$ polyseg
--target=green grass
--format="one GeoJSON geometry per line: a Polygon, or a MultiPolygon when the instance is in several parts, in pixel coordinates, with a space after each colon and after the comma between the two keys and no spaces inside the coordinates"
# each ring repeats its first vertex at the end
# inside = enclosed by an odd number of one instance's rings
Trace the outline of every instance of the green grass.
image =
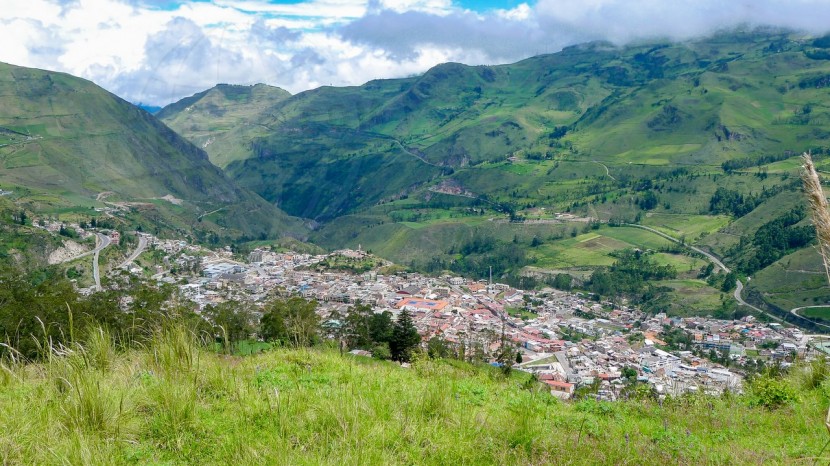
{"type": "Polygon", "coordinates": [[[651,259],[658,264],[663,265],[669,265],[674,266],[678,273],[689,273],[696,274],[700,268],[708,264],[708,261],[703,259],[694,257],[677,254],[657,253],[650,256],[651,259]]]}
{"type": "MultiPolygon", "coordinates": [[[[249,356],[263,352],[270,349],[274,346],[267,342],[252,340],[243,340],[238,342],[233,343],[233,350],[232,352],[234,356],[249,356]]],[[[213,348],[217,353],[222,351],[222,343],[215,343],[213,348]]]]}
{"type": "Polygon", "coordinates": [[[799,311],[799,314],[805,317],[812,318],[818,318],[828,320],[830,320],[830,306],[826,307],[816,307],[806,308],[799,311]]]}
{"type": "Polygon", "coordinates": [[[249,357],[222,356],[192,347],[185,332],[171,331],[152,339],[146,349],[117,353],[105,332],[71,355],[53,357],[47,364],[0,366],[0,453],[4,462],[14,464],[357,464],[767,464],[828,462],[829,452],[817,458],[828,436],[823,424],[827,386],[819,381],[818,389],[799,388],[799,397],[778,408],[750,407],[753,397],[685,397],[659,402],[648,400],[611,403],[594,401],[560,402],[521,373],[506,379],[497,369],[450,361],[417,360],[410,369],[365,358],[341,357],[336,350],[277,349],[249,357]]]}
{"type": "Polygon", "coordinates": [[[721,307],[721,303],[720,298],[723,293],[709,286],[703,280],[689,279],[671,280],[661,281],[660,285],[666,286],[672,289],[671,295],[672,313],[675,315],[698,315],[711,313],[721,307]]]}
{"type": "MultiPolygon", "coordinates": [[[[546,268],[560,268],[594,266],[607,266],[613,264],[616,260],[612,253],[626,249],[632,249],[636,248],[657,250],[663,247],[670,246],[671,242],[653,233],[641,229],[630,227],[608,227],[604,226],[596,230],[573,237],[547,243],[533,250],[533,255],[539,259],[535,266],[546,268]]],[[[698,268],[703,265],[702,261],[691,257],[673,254],[657,253],[652,256],[659,264],[668,264],[677,267],[679,272],[683,272],[691,265],[698,268]]]]}
{"type": "Polygon", "coordinates": [[[671,214],[665,213],[648,213],[641,223],[661,231],[671,236],[679,239],[685,236],[689,242],[703,235],[714,233],[729,224],[730,218],[724,215],[719,215],[715,216],[705,215],[671,214]]]}
{"type": "Polygon", "coordinates": [[[507,312],[512,316],[528,320],[534,319],[538,317],[538,315],[534,313],[521,308],[506,308],[507,312]]]}
{"type": "Polygon", "coordinates": [[[618,227],[616,228],[601,228],[600,230],[604,236],[614,238],[634,246],[645,249],[652,249],[656,250],[673,244],[668,240],[648,231],[632,227],[618,227]]]}

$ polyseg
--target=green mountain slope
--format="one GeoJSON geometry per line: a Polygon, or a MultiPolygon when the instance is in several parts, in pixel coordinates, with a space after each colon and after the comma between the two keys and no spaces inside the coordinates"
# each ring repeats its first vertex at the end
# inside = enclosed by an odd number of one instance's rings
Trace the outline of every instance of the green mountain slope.
{"type": "Polygon", "coordinates": [[[268,110],[275,104],[289,97],[290,93],[280,88],[259,84],[252,86],[243,86],[220,84],[213,88],[181,100],[164,108],[155,115],[202,149],[212,146],[210,151],[216,155],[211,161],[219,166],[224,166],[235,157],[243,156],[246,152],[246,144],[240,144],[240,138],[228,137],[230,130],[244,128],[250,131],[260,131],[264,129],[259,122],[267,117],[268,110]]]}
{"type": "MultiPolygon", "coordinates": [[[[261,131],[253,133],[249,125],[228,130],[226,136],[248,151],[227,156],[208,146],[206,150],[232,178],[294,215],[315,219],[322,224],[314,239],[323,246],[364,246],[398,261],[433,270],[447,269],[486,276],[489,259],[500,277],[567,272],[585,279],[594,268],[613,264],[615,250],[652,247],[642,231],[591,230],[587,222],[638,222],[718,253],[742,274],[753,275],[805,247],[810,238],[796,238],[767,255],[763,236],[781,226],[766,225],[782,215],[779,195],[787,192],[789,209],[800,205],[797,155],[810,149],[825,169],[830,123],[826,89],[830,82],[830,56],[822,41],[782,31],[760,30],[723,34],[682,44],[655,43],[618,47],[603,43],[585,44],[508,65],[487,67],[446,63],[414,78],[374,81],[358,87],[314,89],[280,101],[262,114],[261,131]],[[501,250],[507,258],[510,244],[524,256],[502,261],[492,255],[501,250]],[[482,260],[469,261],[472,244],[482,260]],[[754,221],[741,219],[752,211],[754,221]]],[[[708,296],[699,313],[724,308],[717,290],[697,277],[699,264],[675,247],[655,245],[666,250],[657,260],[677,267],[680,277],[708,296]]],[[[824,287],[810,295],[819,302],[830,300],[830,290],[824,287]]],[[[782,226],[795,236],[808,220],[782,226]]],[[[164,120],[182,132],[172,108],[164,120]]]]}
{"type": "Polygon", "coordinates": [[[0,186],[12,190],[19,202],[27,203],[39,210],[116,206],[142,212],[137,215],[164,228],[215,233],[227,237],[277,235],[301,230],[299,222],[290,218],[257,196],[239,187],[210,162],[206,154],[146,112],[122,100],[87,81],[64,74],[0,64],[0,168],[0,186]]]}

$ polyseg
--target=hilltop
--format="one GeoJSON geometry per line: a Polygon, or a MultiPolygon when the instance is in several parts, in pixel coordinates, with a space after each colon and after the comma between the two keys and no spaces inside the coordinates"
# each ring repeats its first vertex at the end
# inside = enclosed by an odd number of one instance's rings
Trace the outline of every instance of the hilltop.
{"type": "Polygon", "coordinates": [[[0,122],[0,187],[12,193],[7,196],[23,208],[46,214],[81,217],[98,216],[100,211],[121,212],[127,217],[125,227],[143,226],[147,230],[183,233],[205,239],[211,236],[228,239],[237,238],[277,237],[286,233],[302,234],[303,229],[299,221],[291,218],[250,192],[238,186],[210,162],[206,154],[146,112],[107,92],[88,81],[65,74],[0,64],[0,105],[4,109],[0,122]]]}
{"type": "Polygon", "coordinates": [[[693,395],[659,401],[644,393],[617,403],[592,401],[560,402],[525,374],[504,375],[499,369],[447,360],[418,359],[410,368],[324,349],[277,349],[249,357],[219,355],[194,345],[188,332],[174,329],[156,333],[141,350],[117,351],[108,332],[94,330],[85,346],[74,345],[43,363],[25,366],[6,363],[0,367],[0,425],[7,434],[0,437],[0,453],[5,463],[43,463],[55,462],[118,464],[183,462],[209,464],[601,464],[775,464],[826,460],[826,430],[822,423],[827,382],[794,373],[786,380],[761,376],[749,394],[711,397],[693,395]],[[798,389],[786,388],[787,383],[799,383],[798,389]]]}

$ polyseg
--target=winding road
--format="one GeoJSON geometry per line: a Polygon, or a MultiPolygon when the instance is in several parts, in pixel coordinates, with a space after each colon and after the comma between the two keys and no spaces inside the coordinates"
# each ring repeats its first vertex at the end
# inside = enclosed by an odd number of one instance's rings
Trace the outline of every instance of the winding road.
{"type": "Polygon", "coordinates": [[[95,233],[96,237],[96,247],[92,250],[64,260],[59,263],[66,263],[81,259],[90,255],[94,255],[93,262],[93,276],[95,283],[95,289],[101,290],[99,266],[99,252],[111,244],[111,240],[109,236],[99,233],[95,233]]]}
{"type": "MultiPolygon", "coordinates": [[[[621,225],[632,227],[639,228],[656,234],[668,240],[686,247],[691,250],[703,255],[711,262],[726,273],[730,273],[731,270],[718,258],[712,254],[702,249],[692,246],[681,241],[656,229],[641,225],[625,223],[621,225]]],[[[779,322],[784,322],[784,320],[744,301],[742,297],[743,284],[740,280],[736,280],[736,287],[733,295],[738,304],[747,307],[765,315],[779,322]]]]}
{"type": "Polygon", "coordinates": [[[139,237],[138,244],[136,248],[117,268],[127,268],[146,248],[148,243],[146,237],[140,234],[139,237]]]}
{"type": "Polygon", "coordinates": [[[422,156],[407,149],[400,140],[393,138],[390,139],[395,142],[404,153],[413,157],[417,159],[423,163],[438,168],[444,169],[445,167],[432,163],[428,161],[422,156]]]}
{"type": "Polygon", "coordinates": [[[742,292],[744,285],[740,280],[736,280],[736,288],[733,295],[739,305],[742,305],[750,308],[758,312],[762,313],[775,320],[779,322],[784,322],[784,320],[779,318],[774,315],[764,311],[746,302],[742,298],[742,292]]]}
{"type": "Polygon", "coordinates": [[[610,171],[607,165],[606,165],[602,162],[595,160],[591,160],[591,162],[598,164],[604,168],[606,172],[606,176],[607,176],[613,180],[617,181],[616,180],[610,173],[610,171]]]}
{"type": "Polygon", "coordinates": [[[726,266],[714,255],[706,251],[681,241],[673,237],[653,228],[637,224],[623,223],[624,226],[639,228],[656,234],[668,240],[686,247],[691,250],[703,255],[708,259],[716,266],[725,272],[730,274],[731,270],[726,266]]]}
{"type": "Polygon", "coordinates": [[[798,314],[798,311],[805,309],[812,308],[816,308],[820,307],[825,308],[829,306],[825,305],[815,305],[813,306],[804,306],[792,309],[790,313],[799,318],[804,319],[811,322],[816,325],[830,329],[830,325],[815,321],[811,319],[798,314]]]}
{"type": "Polygon", "coordinates": [[[106,235],[100,233],[96,233],[96,242],[97,246],[93,251],[94,255],[93,266],[93,276],[95,283],[95,290],[101,290],[99,264],[99,255],[100,251],[110,245],[111,241],[110,237],[106,235]]]}

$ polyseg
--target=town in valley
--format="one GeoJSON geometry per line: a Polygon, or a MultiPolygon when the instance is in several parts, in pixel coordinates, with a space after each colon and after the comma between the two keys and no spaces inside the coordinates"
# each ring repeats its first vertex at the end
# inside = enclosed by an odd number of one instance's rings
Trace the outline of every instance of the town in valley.
{"type": "MultiPolygon", "coordinates": [[[[457,352],[461,347],[465,358],[502,365],[496,358],[506,344],[520,354],[512,368],[532,373],[549,386],[552,395],[566,399],[572,397],[580,387],[590,387],[597,398],[612,401],[626,395],[625,388],[635,380],[658,396],[677,396],[686,393],[722,394],[727,391],[741,392],[745,376],[771,365],[788,365],[798,358],[812,357],[827,352],[823,336],[805,334],[802,330],[776,323],[765,323],[750,315],[738,320],[722,320],[709,317],[675,317],[664,314],[648,315],[631,305],[598,300],[588,294],[554,289],[520,290],[494,280],[476,280],[452,275],[432,276],[411,272],[363,251],[346,249],[319,255],[256,248],[244,257],[228,248],[213,250],[176,239],[162,239],[138,231],[138,249],[108,274],[139,277],[176,286],[181,296],[193,302],[199,310],[229,301],[250,303],[257,310],[276,297],[298,296],[316,302],[322,328],[332,337],[353,305],[369,305],[375,313],[389,312],[394,319],[404,309],[410,313],[425,347],[435,340],[457,352]],[[142,253],[161,260],[142,262],[142,253]]],[[[357,349],[352,354],[371,356],[370,351],[357,349]]],[[[83,235],[93,235],[81,226],[73,226],[83,235]]],[[[117,243],[120,235],[113,230],[109,238],[117,243]]],[[[60,226],[55,224],[43,227],[54,231],[60,226]]]]}

